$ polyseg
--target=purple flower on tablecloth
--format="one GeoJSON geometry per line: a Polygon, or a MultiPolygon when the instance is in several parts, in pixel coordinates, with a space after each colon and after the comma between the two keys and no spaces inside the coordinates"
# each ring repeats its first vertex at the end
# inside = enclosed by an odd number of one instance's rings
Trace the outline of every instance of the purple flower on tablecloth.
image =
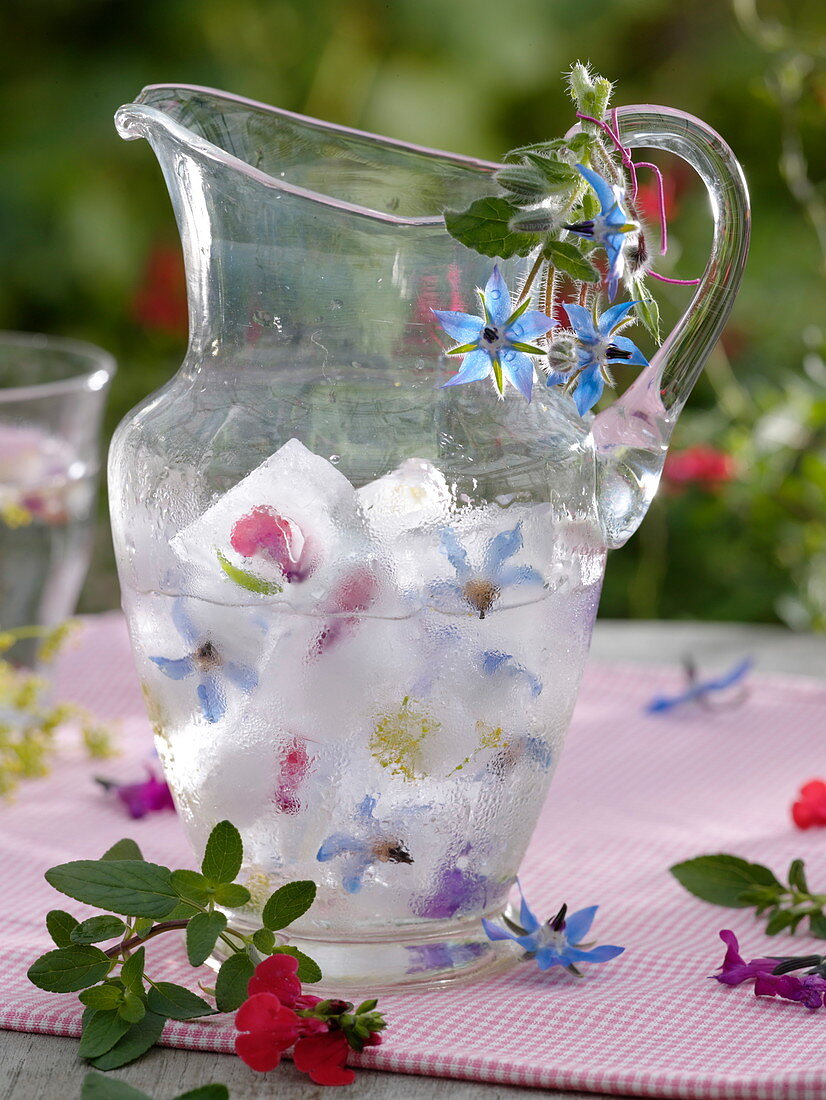
{"type": "MultiPolygon", "coordinates": [[[[695,702],[708,707],[714,706],[708,697],[740,684],[753,666],[753,659],[749,657],[736,664],[732,669],[718,677],[703,680],[699,679],[696,667],[692,661],[685,661],[685,669],[689,686],[683,691],[673,696],[656,696],[645,706],[645,712],[650,714],[668,711],[688,702],[695,702]]],[[[741,703],[745,697],[744,689],[732,699],[715,704],[721,706],[741,703]]]]}
{"type": "Polygon", "coordinates": [[[113,791],[133,819],[140,819],[151,813],[167,810],[175,811],[175,807],[169,787],[165,781],[157,778],[151,768],[147,767],[148,776],[146,780],[129,784],[122,784],[99,777],[95,780],[105,789],[113,791]]]}
{"type": "Polygon", "coordinates": [[[170,679],[181,680],[191,677],[197,681],[197,697],[204,716],[209,723],[218,722],[226,712],[227,703],[225,681],[229,681],[246,694],[254,690],[258,682],[254,669],[247,665],[227,658],[224,643],[209,635],[207,631],[198,630],[185,609],[183,600],[179,598],[174,601],[171,614],[172,620],[189,652],[182,657],[172,658],[160,656],[150,656],[150,660],[170,679]]]}
{"type": "Polygon", "coordinates": [[[416,915],[431,919],[445,919],[467,911],[484,909],[487,897],[487,879],[483,876],[463,869],[454,865],[445,865],[437,874],[435,889],[412,903],[411,908],[416,915]]]}
{"type": "Polygon", "coordinates": [[[366,795],[355,809],[356,833],[335,833],[326,838],[319,849],[316,857],[318,861],[325,862],[335,859],[341,859],[342,885],[346,893],[355,894],[362,889],[364,875],[376,862],[410,864],[414,862],[399,835],[399,830],[396,826],[381,822],[374,817],[373,813],[378,801],[377,797],[366,795]]]}
{"type": "Polygon", "coordinates": [[[741,956],[737,937],[733,931],[724,929],[719,932],[720,939],[726,944],[726,952],[718,974],[712,975],[714,979],[726,985],[733,986],[752,979],[760,974],[769,973],[778,965],[779,958],[764,957],[756,958],[747,963],[741,956]]]}
{"type": "Polygon", "coordinates": [[[755,975],[754,992],[756,996],[770,996],[801,1003],[812,1013],[824,1005],[824,995],[826,991],[826,980],[820,974],[807,974],[800,978],[791,974],[778,975],[760,972],[755,975]]]}
{"type": "Polygon", "coordinates": [[[521,894],[520,925],[510,921],[507,917],[503,918],[508,927],[504,929],[483,917],[482,923],[489,940],[512,940],[525,950],[524,957],[535,960],[539,969],[543,971],[558,965],[564,966],[572,975],[583,976],[576,964],[581,962],[594,963],[607,962],[624,952],[625,948],[609,944],[585,949],[581,943],[591,927],[598,907],[593,905],[567,916],[567,905],[563,905],[556,916],[542,925],[528,906],[521,891],[521,885],[517,882],[521,894]]]}

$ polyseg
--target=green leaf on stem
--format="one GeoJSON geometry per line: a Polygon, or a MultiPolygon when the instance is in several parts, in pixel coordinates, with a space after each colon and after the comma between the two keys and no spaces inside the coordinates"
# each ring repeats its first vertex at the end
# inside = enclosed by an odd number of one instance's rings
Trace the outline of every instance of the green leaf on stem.
{"type": "Polygon", "coordinates": [[[106,977],[112,964],[111,960],[97,947],[82,945],[70,945],[49,952],[37,959],[28,970],[27,976],[34,985],[49,992],[74,992],[96,984],[106,977]]]}
{"type": "Polygon", "coordinates": [[[770,915],[765,928],[765,933],[770,936],[778,934],[791,926],[795,920],[795,915],[787,910],[775,909],[770,915]]]}
{"type": "Polygon", "coordinates": [[[228,1100],[229,1096],[229,1092],[227,1086],[217,1083],[212,1083],[186,1092],[172,1099],[175,1100],[228,1100]]]}
{"type": "Polygon", "coordinates": [[[316,896],[316,884],[310,880],[298,880],[284,885],[274,892],[265,904],[262,915],[262,923],[267,930],[278,930],[284,928],[306,912],[312,905],[316,896]]]}
{"type": "Polygon", "coordinates": [[[248,983],[254,972],[254,966],[248,955],[242,951],[228,957],[221,966],[217,975],[215,996],[217,1008],[221,1012],[233,1012],[246,1000],[248,983]]]}
{"type": "Polygon", "coordinates": [[[147,1011],[143,1018],[132,1025],[111,1049],[104,1054],[92,1060],[92,1064],[98,1069],[109,1070],[119,1068],[137,1059],[153,1046],[161,1036],[165,1022],[164,1018],[152,1012],[147,1011]]]}
{"type": "Polygon", "coordinates": [[[555,190],[569,189],[580,183],[582,178],[576,170],[564,162],[554,157],[544,156],[529,152],[525,156],[541,174],[547,182],[555,190]]]}
{"type": "Polygon", "coordinates": [[[166,917],[178,903],[178,898],[172,886],[170,869],[159,865],[136,860],[119,860],[103,861],[81,860],[56,866],[45,872],[45,878],[54,888],[78,901],[125,915],[152,917],[156,919],[166,917]]]}
{"type": "Polygon", "coordinates": [[[147,1007],[142,990],[140,994],[128,989],[124,995],[123,1003],[118,1009],[119,1015],[130,1024],[135,1023],[142,1019],[146,1012],[147,1007]]]}
{"type": "Polygon", "coordinates": [[[809,919],[809,929],[812,935],[816,938],[826,939],[826,917],[821,910],[808,915],[809,919]]]}
{"type": "Polygon", "coordinates": [[[275,936],[270,930],[263,928],[259,928],[253,934],[252,938],[254,946],[264,955],[268,955],[272,952],[275,945],[275,936]]]}
{"type": "Polygon", "coordinates": [[[545,244],[543,248],[543,254],[557,269],[575,280],[591,283],[598,283],[602,277],[599,272],[582,253],[579,247],[573,243],[549,240],[545,244]]]}
{"type": "Polygon", "coordinates": [[[147,1094],[122,1081],[117,1080],[96,1072],[90,1072],[83,1078],[80,1100],[153,1100],[147,1094]]]}
{"type": "Polygon", "coordinates": [[[98,985],[85,989],[79,993],[79,1000],[85,1005],[95,1010],[117,1009],[124,999],[124,991],[119,985],[107,983],[103,985],[98,985]]]}
{"type": "Polygon", "coordinates": [[[134,934],[142,938],[145,938],[152,928],[154,923],[151,918],[142,917],[135,919],[133,924],[134,934]]]}
{"type": "Polygon", "coordinates": [[[71,932],[71,942],[78,944],[89,944],[113,939],[117,937],[121,937],[126,930],[127,926],[120,918],[108,914],[93,917],[80,923],[71,932]]]}
{"type": "Polygon", "coordinates": [[[117,1010],[108,1009],[95,1011],[84,1026],[77,1054],[83,1058],[91,1059],[104,1054],[112,1048],[115,1044],[129,1029],[130,1023],[121,1017],[117,1010]]]}
{"type": "Polygon", "coordinates": [[[497,197],[485,197],[474,201],[467,210],[462,212],[445,211],[445,224],[449,233],[463,244],[484,255],[506,259],[516,255],[526,256],[541,242],[537,234],[512,231],[508,225],[517,212],[517,208],[505,199],[497,197]]]}
{"type": "Polygon", "coordinates": [[[142,992],[145,961],[145,947],[140,947],[122,963],[119,977],[126,989],[136,992],[142,992]]]}
{"type": "Polygon", "coordinates": [[[230,580],[242,588],[263,595],[275,595],[282,592],[282,586],[274,582],[269,582],[246,570],[240,568],[231,563],[221,551],[216,549],[216,554],[221,568],[230,580]]]}
{"type": "Polygon", "coordinates": [[[201,867],[204,876],[213,884],[232,883],[240,870],[243,857],[243,847],[240,833],[227,819],[218,823],[213,829],[208,839],[201,867]]]}
{"type": "Polygon", "coordinates": [[[723,853],[714,855],[703,856],[676,864],[670,868],[671,872],[684,888],[701,899],[716,905],[734,908],[748,908],[752,903],[743,899],[744,893],[754,887],[776,887],[778,894],[783,892],[783,887],[768,867],[723,853]]]}
{"type": "Polygon", "coordinates": [[[140,849],[136,842],[128,837],[120,840],[113,845],[101,856],[101,860],[135,860],[142,861],[143,857],[140,849]]]}
{"type": "Polygon", "coordinates": [[[67,912],[60,910],[51,910],[46,916],[46,923],[47,929],[54,943],[59,947],[66,947],[72,942],[71,933],[80,923],[77,919],[67,912]]]}
{"type": "Polygon", "coordinates": [[[227,926],[227,919],[225,915],[217,910],[212,912],[199,913],[192,917],[186,928],[186,945],[189,962],[194,967],[201,966],[209,956],[214,949],[217,939],[227,926]]]}
{"type": "Polygon", "coordinates": [[[171,881],[174,889],[181,899],[199,906],[206,906],[212,898],[212,892],[206,879],[202,874],[193,870],[174,870],[171,874],[171,881]]]}
{"type": "Polygon", "coordinates": [[[228,908],[238,908],[247,904],[250,900],[250,894],[248,888],[236,883],[221,883],[215,887],[213,894],[215,902],[228,908]]]}
{"type": "Polygon", "coordinates": [[[548,197],[551,192],[545,177],[535,166],[523,165],[508,165],[495,172],[495,179],[500,186],[514,196],[514,202],[536,203],[548,197]]]}
{"type": "Polygon", "coordinates": [[[215,1010],[203,999],[184,987],[170,982],[155,982],[150,988],[148,994],[148,1006],[151,1011],[161,1016],[178,1020],[184,1020],[216,1014],[215,1010]]]}
{"type": "Polygon", "coordinates": [[[805,865],[803,860],[799,859],[794,859],[790,865],[788,875],[788,882],[791,887],[805,894],[809,894],[809,889],[805,873],[805,865]]]}
{"type": "Polygon", "coordinates": [[[317,963],[309,956],[292,946],[276,947],[271,954],[287,954],[296,958],[299,963],[297,974],[298,979],[303,983],[312,984],[319,982],[323,976],[321,969],[317,963]]]}

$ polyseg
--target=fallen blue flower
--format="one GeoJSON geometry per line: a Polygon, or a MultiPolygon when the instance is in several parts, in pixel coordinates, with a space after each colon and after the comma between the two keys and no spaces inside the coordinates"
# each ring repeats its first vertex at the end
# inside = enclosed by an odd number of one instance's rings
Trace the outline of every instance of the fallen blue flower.
{"type": "Polygon", "coordinates": [[[613,186],[597,173],[578,163],[576,168],[593,189],[600,203],[600,211],[593,219],[563,226],[570,232],[596,242],[604,248],[608,262],[607,280],[609,300],[613,301],[620,279],[624,272],[623,244],[627,233],[639,231],[640,226],[628,216],[623,206],[625,192],[619,187],[613,186]]]}
{"type": "Polygon", "coordinates": [[[603,945],[586,949],[580,945],[591,927],[598,907],[593,905],[567,916],[567,906],[563,905],[555,917],[542,925],[527,905],[518,882],[521,897],[520,926],[503,917],[509,928],[503,929],[483,917],[482,922],[486,934],[490,940],[512,940],[525,950],[525,958],[534,959],[540,970],[544,971],[558,965],[565,967],[572,975],[583,976],[576,964],[584,962],[593,963],[607,962],[624,952],[623,946],[603,945]]]}
{"type": "Polygon", "coordinates": [[[473,382],[492,376],[497,394],[503,398],[505,378],[530,402],[534,378],[534,366],[529,356],[544,356],[545,350],[526,342],[542,336],[558,323],[538,310],[528,310],[529,300],[514,308],[510,293],[497,265],[489,278],[484,291],[479,291],[483,310],[483,317],[456,311],[433,311],[443,329],[454,339],[460,341],[460,345],[448,351],[447,355],[464,355],[459,373],[443,384],[443,388],[473,382]]]}
{"type": "Polygon", "coordinates": [[[728,671],[720,676],[703,680],[699,679],[696,667],[692,661],[686,661],[685,668],[689,683],[685,690],[673,696],[656,696],[645,707],[645,713],[661,713],[692,702],[709,707],[736,705],[743,701],[746,692],[742,691],[732,699],[712,702],[709,697],[741,683],[753,666],[753,659],[749,657],[741,661],[728,671]]]}

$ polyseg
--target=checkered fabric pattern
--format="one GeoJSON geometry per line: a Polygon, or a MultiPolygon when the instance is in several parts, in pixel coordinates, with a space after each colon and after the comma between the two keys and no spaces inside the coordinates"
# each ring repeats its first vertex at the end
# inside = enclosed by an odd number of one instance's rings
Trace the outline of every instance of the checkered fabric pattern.
{"type": "MultiPolygon", "coordinates": [[[[788,810],[799,783],[826,772],[826,686],[801,679],[753,676],[749,698],[740,708],[715,712],[697,708],[653,718],[642,713],[650,696],[679,688],[679,674],[670,670],[595,665],[586,676],[565,752],[521,873],[527,896],[538,913],[551,914],[566,900],[573,909],[600,903],[593,934],[600,941],[626,945],[626,954],[577,980],[558,968],[543,975],[527,964],[486,982],[445,992],[382,996],[382,1007],[390,1022],[383,1045],[360,1056],[362,1064],[388,1070],[515,1084],[645,1096],[755,1100],[812,1100],[826,1096],[825,1010],[811,1015],[799,1005],[754,997],[749,986],[727,989],[708,978],[722,960],[719,928],[734,928],[747,955],[802,953],[819,947],[804,937],[767,939],[749,911],[717,909],[688,896],[666,871],[671,863],[693,855],[724,850],[785,870],[793,856],[804,857],[813,884],[826,884],[826,833],[793,829],[788,810]]],[[[0,806],[0,877],[5,916],[0,974],[0,1027],[61,1035],[79,1035],[80,1007],[74,994],[59,996],[38,991],[24,978],[27,966],[50,945],[43,919],[48,908],[64,906],[81,917],[89,911],[54,893],[41,876],[51,864],[94,856],[125,834],[136,838],[149,858],[172,866],[191,866],[191,857],[174,817],[166,812],[134,823],[91,781],[95,771],[134,781],[152,745],[122,619],[114,613],[88,621],[82,641],[59,665],[58,697],[76,699],[104,718],[119,718],[123,754],[111,763],[91,765],[68,737],[52,777],[25,783],[14,802],[0,806]]],[[[233,1050],[232,1020],[218,1016],[204,1022],[168,1023],[162,1042],[172,1046],[221,1051],[233,1050]]],[[[194,986],[181,942],[171,935],[153,943],[151,973],[194,986]]]]}

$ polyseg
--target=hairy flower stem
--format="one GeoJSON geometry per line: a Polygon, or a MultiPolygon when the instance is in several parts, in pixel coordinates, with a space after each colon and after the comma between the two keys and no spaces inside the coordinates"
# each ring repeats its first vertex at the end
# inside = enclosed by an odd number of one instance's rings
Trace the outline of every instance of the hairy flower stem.
{"type": "Polygon", "coordinates": [[[517,300],[517,305],[524,301],[530,291],[537,276],[545,260],[541,252],[540,252],[530,271],[517,300]]]}

